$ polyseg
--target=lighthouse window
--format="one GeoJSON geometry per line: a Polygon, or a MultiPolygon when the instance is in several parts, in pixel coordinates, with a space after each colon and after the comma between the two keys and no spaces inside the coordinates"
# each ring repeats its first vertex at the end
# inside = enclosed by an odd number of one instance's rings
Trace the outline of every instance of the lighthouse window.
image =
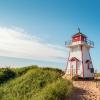
{"type": "Polygon", "coordinates": [[[94,68],[91,68],[91,73],[94,73],[94,68]]]}

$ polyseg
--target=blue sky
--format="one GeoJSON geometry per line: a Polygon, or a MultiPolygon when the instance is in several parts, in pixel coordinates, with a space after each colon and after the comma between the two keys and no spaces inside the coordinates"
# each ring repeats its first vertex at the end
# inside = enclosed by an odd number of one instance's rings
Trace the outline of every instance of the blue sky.
{"type": "Polygon", "coordinates": [[[80,27],[82,33],[86,34],[89,38],[89,39],[94,41],[95,45],[95,48],[91,50],[91,54],[93,61],[94,67],[100,71],[100,64],[99,57],[100,47],[99,43],[100,43],[99,35],[100,29],[99,31],[100,23],[100,1],[98,0],[0,0],[0,32],[4,34],[0,35],[3,39],[0,38],[2,40],[1,42],[1,47],[6,49],[0,49],[1,53],[0,54],[0,62],[1,66],[3,65],[20,66],[18,65],[23,66],[32,64],[36,64],[49,66],[57,66],[60,68],[64,69],[68,52],[65,47],[64,45],[64,41],[69,40],[70,40],[71,36],[77,32],[77,28],[80,27]],[[41,46],[45,48],[41,51],[41,46]],[[36,48],[37,43],[40,47],[36,48]],[[15,45],[13,46],[11,48],[11,45],[15,45]],[[30,48],[31,49],[26,49],[26,48],[30,48]],[[8,36],[9,38],[5,37],[8,36]],[[6,42],[4,41],[3,40],[6,40],[6,42]],[[36,52],[36,56],[35,53],[33,52],[36,52]],[[4,33],[7,32],[7,34],[4,33]],[[12,49],[12,51],[9,50],[12,49]],[[44,52],[43,54],[42,51],[44,52]],[[43,56],[46,55],[48,56],[43,56]]]}

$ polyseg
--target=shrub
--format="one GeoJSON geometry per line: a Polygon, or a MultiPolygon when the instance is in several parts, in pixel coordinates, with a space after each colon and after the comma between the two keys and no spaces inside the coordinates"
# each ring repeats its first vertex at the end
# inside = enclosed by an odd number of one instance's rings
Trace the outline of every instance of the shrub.
{"type": "Polygon", "coordinates": [[[16,76],[15,72],[13,72],[10,68],[7,68],[3,69],[0,73],[0,84],[5,82],[12,78],[14,78],[16,76]]]}

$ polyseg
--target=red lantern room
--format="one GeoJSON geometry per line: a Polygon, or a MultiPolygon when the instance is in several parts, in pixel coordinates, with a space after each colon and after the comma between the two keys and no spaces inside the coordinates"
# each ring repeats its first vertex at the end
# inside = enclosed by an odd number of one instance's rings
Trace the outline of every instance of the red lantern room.
{"type": "Polygon", "coordinates": [[[79,30],[78,28],[79,32],[72,36],[72,42],[83,41],[81,42],[86,41],[86,37],[87,39],[86,35],[85,35],[80,32],[80,28],[79,30]]]}
{"type": "Polygon", "coordinates": [[[81,33],[79,33],[75,34],[72,38],[72,42],[83,41],[87,40],[86,39],[86,36],[85,35],[81,33]]]}
{"type": "Polygon", "coordinates": [[[94,46],[94,42],[90,40],[88,40],[87,36],[85,34],[81,33],[79,27],[78,29],[78,33],[77,33],[73,35],[71,40],[67,42],[65,42],[65,46],[66,44],[68,48],[69,46],[69,48],[76,45],[85,45],[90,48],[93,48],[94,46]]]}

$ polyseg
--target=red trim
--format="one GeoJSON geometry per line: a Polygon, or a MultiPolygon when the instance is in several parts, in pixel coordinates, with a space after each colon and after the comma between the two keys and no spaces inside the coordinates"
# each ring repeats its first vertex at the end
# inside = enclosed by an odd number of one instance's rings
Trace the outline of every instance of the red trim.
{"type": "Polygon", "coordinates": [[[80,61],[75,57],[73,57],[69,60],[72,61],[80,61]]]}
{"type": "Polygon", "coordinates": [[[84,77],[84,69],[83,58],[83,53],[82,48],[83,46],[81,44],[81,51],[82,61],[82,65],[83,75],[83,79],[84,77]]]}

